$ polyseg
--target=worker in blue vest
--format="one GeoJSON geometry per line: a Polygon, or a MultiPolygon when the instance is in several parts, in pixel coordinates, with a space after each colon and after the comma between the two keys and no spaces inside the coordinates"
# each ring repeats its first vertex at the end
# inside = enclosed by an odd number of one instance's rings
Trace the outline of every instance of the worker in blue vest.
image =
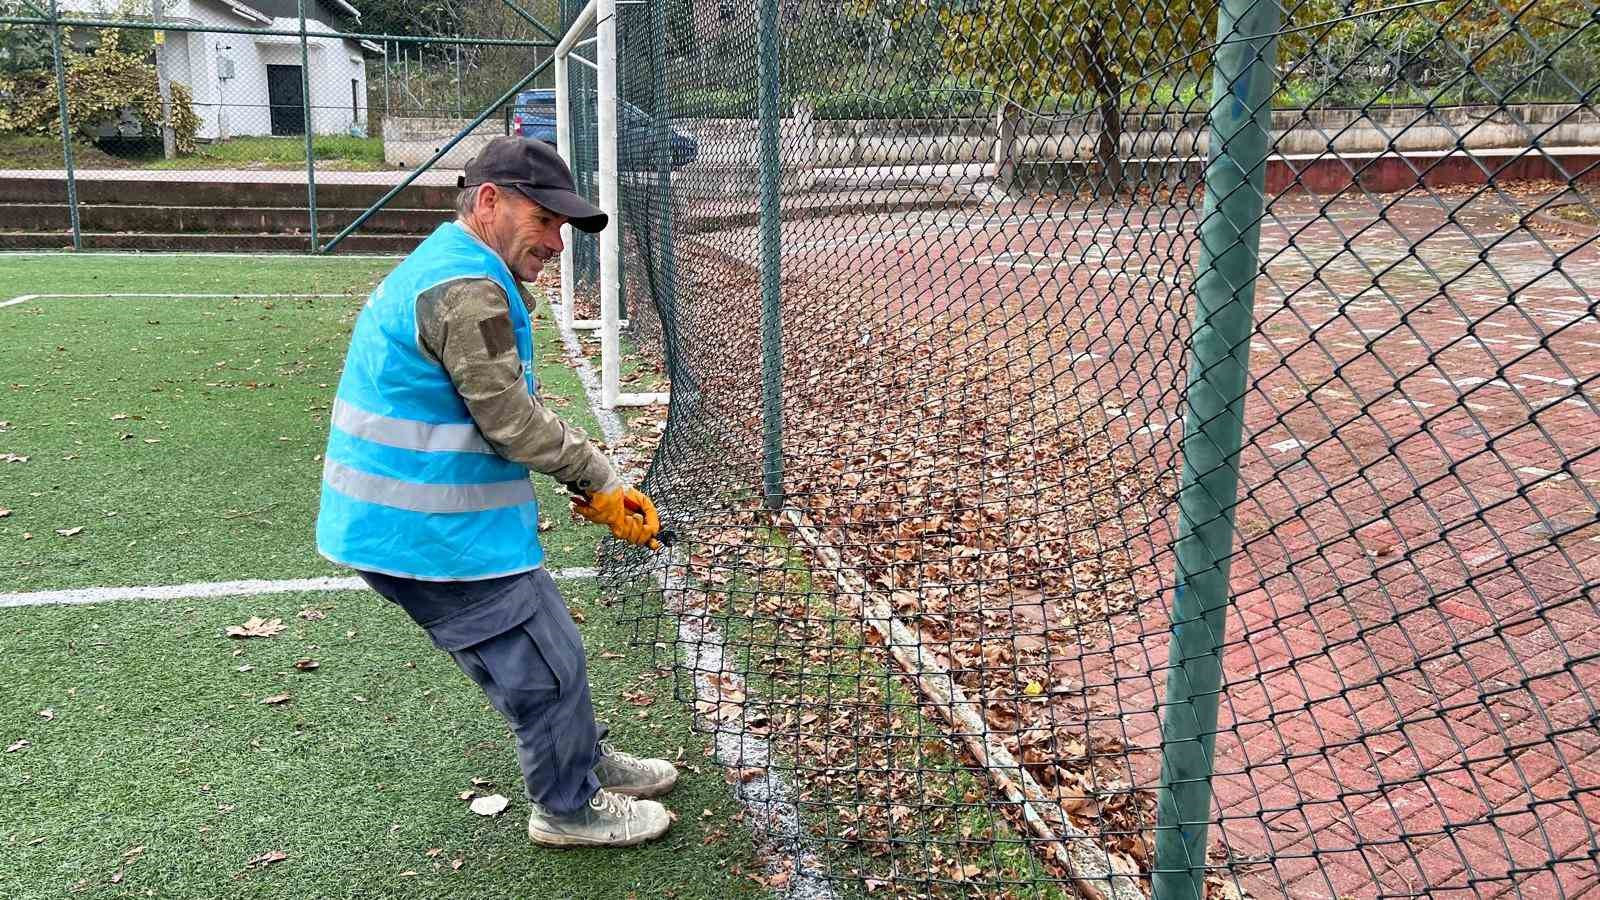
{"type": "Polygon", "coordinates": [[[575,511],[636,546],[651,544],[660,526],[650,498],[625,484],[585,434],[550,412],[537,395],[529,298],[523,289],[561,249],[563,223],[593,234],[607,226],[607,216],[576,194],[568,167],[549,144],[511,136],[494,139],[467,166],[460,180],[456,220],[441,225],[375,288],[356,322],[332,412],[316,535],[320,554],[358,572],[378,593],[402,607],[485,693],[515,734],[528,799],[530,839],[548,846],[627,846],[659,837],[670,825],[666,808],[648,799],[671,790],[678,774],[669,761],[633,757],[610,746],[592,711],[582,640],[543,561],[530,470],[553,476],[573,493],[575,511]]]}

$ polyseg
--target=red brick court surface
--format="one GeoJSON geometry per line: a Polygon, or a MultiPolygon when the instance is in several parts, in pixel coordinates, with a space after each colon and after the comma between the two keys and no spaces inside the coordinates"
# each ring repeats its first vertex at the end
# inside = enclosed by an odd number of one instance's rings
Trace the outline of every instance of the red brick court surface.
{"type": "MultiPolygon", "coordinates": [[[[1481,193],[1285,196],[1272,203],[1263,224],[1242,471],[1212,815],[1213,862],[1252,897],[1600,897],[1600,687],[1600,503],[1600,319],[1600,242],[1525,225],[1526,213],[1550,195],[1544,186],[1510,186],[1481,193]]],[[[872,273],[911,315],[960,329],[997,321],[1010,337],[1047,332],[1072,348],[1040,362],[1040,386],[1104,411],[1113,452],[1153,470],[1177,471],[1186,301],[1198,255],[1198,204],[1148,203],[1116,208],[1060,201],[801,222],[785,228],[786,268],[872,273]]],[[[1112,621],[1109,639],[1084,649],[1075,665],[1108,712],[1091,726],[1121,735],[1136,786],[1156,785],[1175,508],[1147,497],[1141,526],[1125,536],[1152,588],[1140,612],[1112,621]]]]}

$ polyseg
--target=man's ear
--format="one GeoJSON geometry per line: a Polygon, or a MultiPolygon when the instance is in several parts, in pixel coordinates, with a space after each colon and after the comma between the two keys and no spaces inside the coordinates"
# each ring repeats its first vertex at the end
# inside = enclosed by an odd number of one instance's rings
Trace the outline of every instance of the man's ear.
{"type": "Polygon", "coordinates": [[[485,183],[477,187],[476,208],[492,218],[500,202],[499,188],[491,183],[485,183]]]}

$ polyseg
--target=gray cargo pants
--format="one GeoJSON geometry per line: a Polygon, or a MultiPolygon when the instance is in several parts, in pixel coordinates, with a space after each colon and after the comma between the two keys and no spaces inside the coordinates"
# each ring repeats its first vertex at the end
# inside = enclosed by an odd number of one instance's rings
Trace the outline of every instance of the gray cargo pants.
{"type": "Polygon", "coordinates": [[[600,758],[599,744],[607,730],[594,720],[582,639],[552,578],[543,568],[510,577],[479,582],[427,582],[366,572],[359,573],[380,594],[402,606],[428,632],[436,646],[446,650],[506,720],[514,733],[527,798],[557,814],[579,811],[600,787],[593,770],[600,758]]]}

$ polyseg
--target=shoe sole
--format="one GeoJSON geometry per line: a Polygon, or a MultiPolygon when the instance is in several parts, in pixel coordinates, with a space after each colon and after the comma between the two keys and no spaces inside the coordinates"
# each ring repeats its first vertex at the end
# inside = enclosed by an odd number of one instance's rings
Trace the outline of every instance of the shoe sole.
{"type": "Polygon", "coordinates": [[[624,840],[599,840],[570,835],[542,833],[529,829],[529,837],[532,842],[543,847],[555,849],[600,848],[619,848],[635,846],[660,838],[667,832],[668,827],[663,827],[659,832],[639,834],[624,840]]]}
{"type": "Polygon", "coordinates": [[[673,790],[677,780],[677,776],[675,772],[671,778],[645,786],[621,787],[602,786],[603,789],[615,794],[620,794],[632,797],[636,799],[651,799],[665,795],[673,790]]]}

